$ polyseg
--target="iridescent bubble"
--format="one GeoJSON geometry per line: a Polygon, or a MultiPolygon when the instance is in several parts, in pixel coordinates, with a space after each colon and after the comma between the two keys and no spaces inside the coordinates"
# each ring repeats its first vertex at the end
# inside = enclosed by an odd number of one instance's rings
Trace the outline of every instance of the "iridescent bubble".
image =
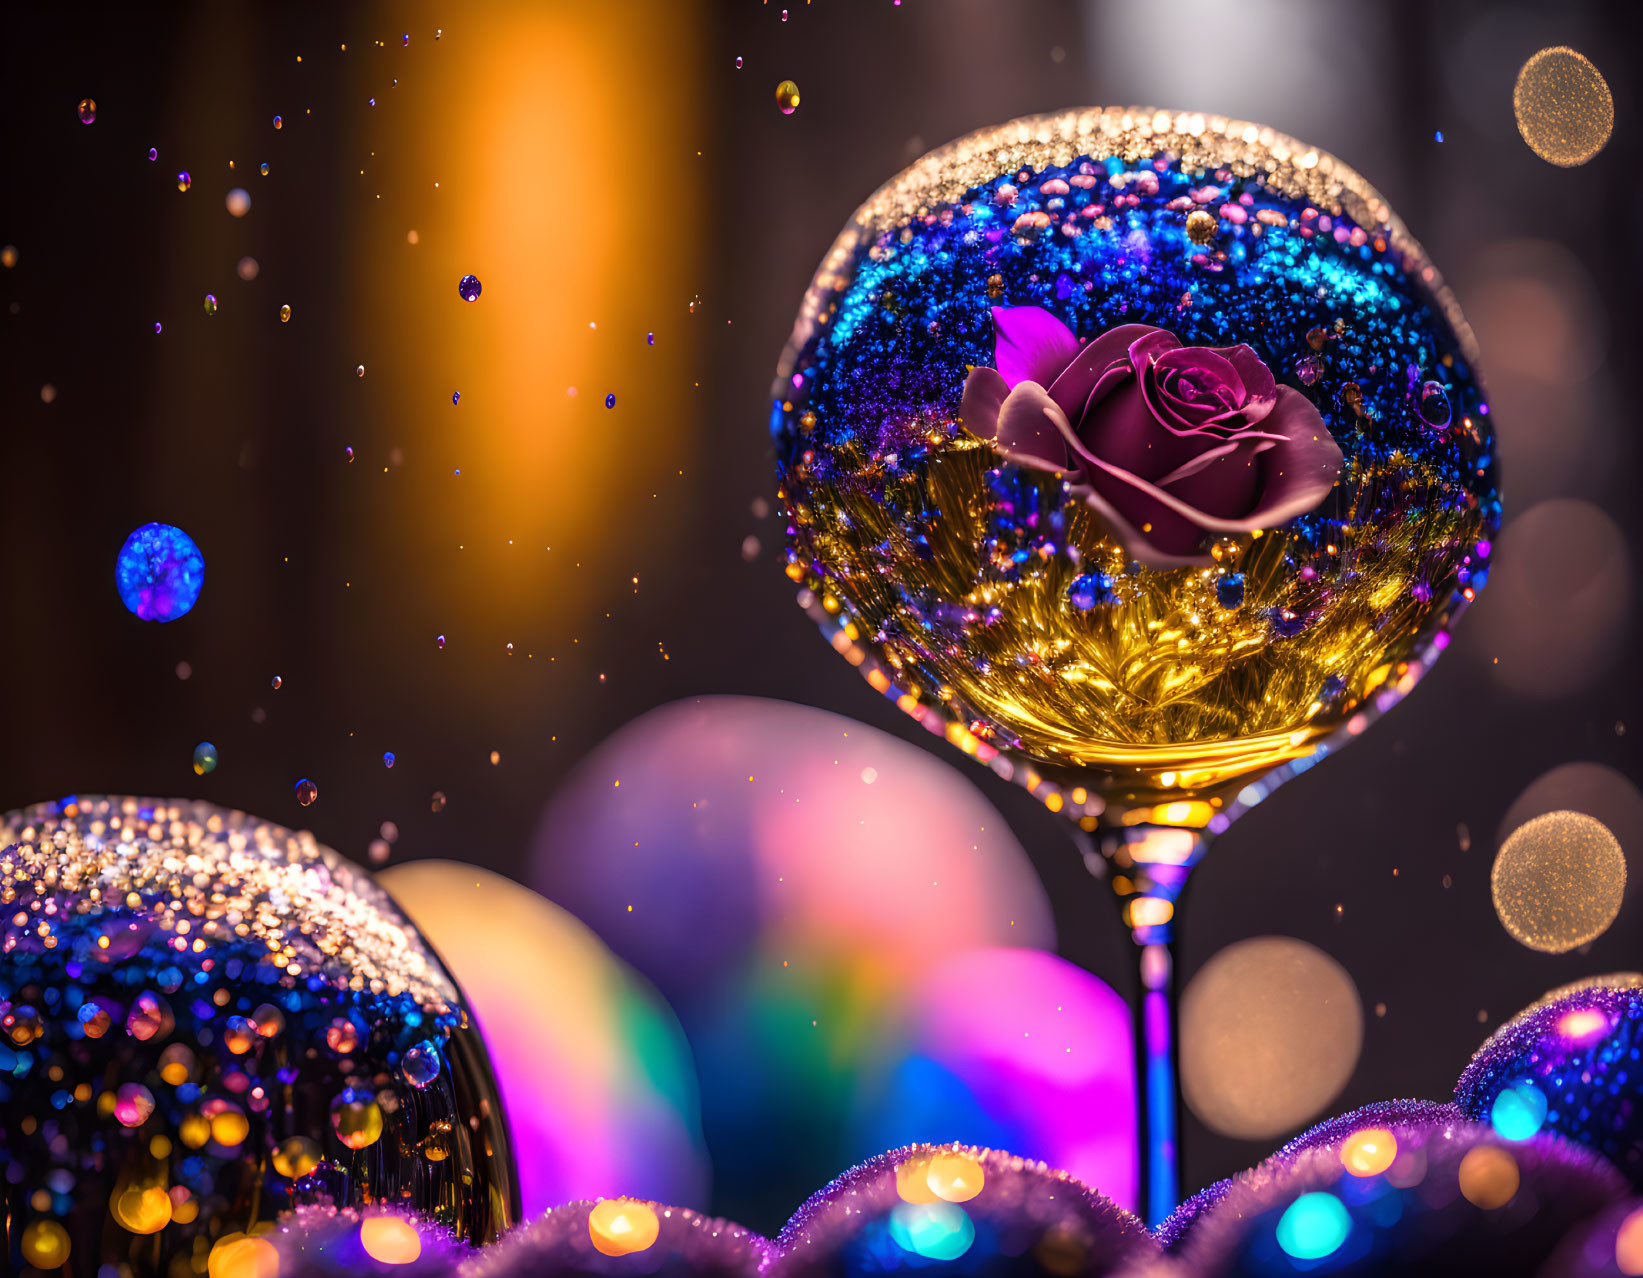
{"type": "Polygon", "coordinates": [[[201,742],[194,748],[192,764],[195,773],[202,776],[214,771],[218,763],[218,755],[216,747],[211,742],[201,742]]]}
{"type": "Polygon", "coordinates": [[[280,130],[282,127],[282,117],[276,114],[273,118],[272,123],[275,130],[280,130]]]}
{"type": "Polygon", "coordinates": [[[90,97],[80,100],[78,107],[78,115],[81,122],[88,125],[94,122],[96,118],[96,101],[90,97]]]}
{"type": "Polygon", "coordinates": [[[1491,891],[1497,913],[1505,929],[1524,946],[1547,953],[1563,953],[1593,940],[1607,930],[1619,913],[1626,880],[1626,861],[1619,843],[1602,823],[1579,812],[1561,811],[1542,815],[1518,828],[1503,844],[1491,870],[1491,891]]]}
{"type": "Polygon", "coordinates": [[[440,1072],[440,1061],[437,1048],[432,1042],[425,1040],[414,1045],[405,1052],[400,1065],[401,1073],[407,1082],[418,1089],[425,1088],[437,1078],[440,1072]]]}
{"type": "Polygon", "coordinates": [[[793,80],[783,80],[778,85],[775,92],[776,104],[783,115],[790,115],[795,112],[800,103],[800,95],[799,88],[793,80]]]}
{"type": "Polygon", "coordinates": [[[317,800],[318,792],[316,783],[307,778],[298,780],[294,788],[297,799],[302,806],[309,806],[317,800]]]}
{"type": "Polygon", "coordinates": [[[464,301],[472,302],[478,299],[482,291],[481,281],[474,275],[468,274],[463,276],[459,282],[458,289],[459,295],[464,301]]]}
{"type": "Polygon", "coordinates": [[[362,378],[365,374],[365,367],[363,364],[359,364],[356,368],[356,376],[362,378]]]}
{"type": "Polygon", "coordinates": [[[270,170],[270,166],[266,161],[260,164],[260,174],[263,176],[267,176],[270,170]]]}
{"type": "Polygon", "coordinates": [[[292,315],[292,307],[288,304],[282,304],[279,311],[279,318],[282,323],[288,323],[292,315]]]}
{"type": "Polygon", "coordinates": [[[393,752],[385,752],[382,757],[383,763],[385,767],[390,769],[394,767],[396,758],[393,752]]]}
{"type": "Polygon", "coordinates": [[[123,544],[116,561],[116,583],[119,596],[129,612],[143,620],[170,621],[186,614],[195,605],[203,585],[203,557],[194,541],[178,527],[161,523],[148,523],[135,530],[123,544]]]}
{"type": "Polygon", "coordinates": [[[744,64],[744,58],[738,55],[734,60],[735,69],[742,69],[744,64]]]}
{"type": "Polygon", "coordinates": [[[459,405],[461,397],[461,391],[453,391],[451,399],[453,406],[459,405]]]}
{"type": "Polygon", "coordinates": [[[158,156],[157,148],[150,147],[148,154],[148,157],[151,162],[156,161],[158,156]]]}
{"type": "Polygon", "coordinates": [[[207,293],[203,302],[203,309],[208,316],[214,316],[218,310],[218,301],[214,294],[207,293]]]}
{"type": "Polygon", "coordinates": [[[605,405],[608,410],[614,408],[616,400],[614,393],[609,393],[605,398],[605,405]]]}
{"type": "Polygon", "coordinates": [[[186,192],[190,189],[191,183],[191,175],[186,171],[179,171],[176,179],[177,189],[181,192],[186,192]]]}
{"type": "Polygon", "coordinates": [[[225,198],[225,206],[231,215],[237,218],[242,218],[250,210],[251,200],[249,193],[242,188],[234,188],[228,192],[225,198]]]}
{"type": "Polygon", "coordinates": [[[273,690],[278,690],[281,688],[283,681],[281,676],[277,674],[271,677],[270,686],[273,690]]]}

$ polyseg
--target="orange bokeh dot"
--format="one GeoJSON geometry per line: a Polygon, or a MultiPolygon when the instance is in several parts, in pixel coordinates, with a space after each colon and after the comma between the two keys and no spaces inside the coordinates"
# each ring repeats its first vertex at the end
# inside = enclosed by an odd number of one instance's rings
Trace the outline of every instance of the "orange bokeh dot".
{"type": "Polygon", "coordinates": [[[1365,1177],[1378,1175],[1388,1170],[1397,1157],[1397,1142],[1392,1132],[1384,1128],[1369,1128],[1354,1133],[1342,1144],[1340,1158],[1347,1171],[1354,1176],[1365,1177]]]}

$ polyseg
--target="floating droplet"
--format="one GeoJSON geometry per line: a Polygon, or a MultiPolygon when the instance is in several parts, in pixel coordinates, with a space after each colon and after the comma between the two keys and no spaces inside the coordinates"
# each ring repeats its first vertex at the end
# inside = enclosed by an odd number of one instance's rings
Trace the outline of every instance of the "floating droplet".
{"type": "Polygon", "coordinates": [[[205,313],[209,316],[213,316],[217,313],[218,307],[218,301],[214,294],[208,294],[205,296],[203,305],[205,313]]]}
{"type": "Polygon", "coordinates": [[[800,95],[799,88],[793,80],[783,80],[777,86],[775,96],[777,105],[782,114],[791,115],[798,107],[800,103],[800,95]]]}
{"type": "Polygon", "coordinates": [[[1450,423],[1452,412],[1450,402],[1446,391],[1442,384],[1436,381],[1426,381],[1420,386],[1417,402],[1418,411],[1423,420],[1435,427],[1444,427],[1450,423]]]}
{"type": "Polygon", "coordinates": [[[150,147],[148,154],[148,157],[151,162],[157,161],[158,155],[157,148],[150,147]]]}
{"type": "Polygon", "coordinates": [[[96,118],[96,101],[90,97],[80,100],[78,107],[78,115],[81,122],[88,125],[94,122],[96,118]]]}
{"type": "Polygon", "coordinates": [[[279,313],[279,318],[282,323],[287,323],[291,320],[292,310],[289,304],[282,304],[279,313]]]}
{"type": "Polygon", "coordinates": [[[244,217],[251,207],[251,199],[247,191],[242,188],[233,188],[225,198],[225,206],[231,215],[237,218],[244,217]]]}
{"type": "Polygon", "coordinates": [[[147,523],[130,534],[117,556],[116,581],[118,593],[127,610],[140,619],[167,622],[183,616],[195,605],[203,585],[203,558],[196,543],[181,529],[162,523],[147,523]]]}
{"type": "Polygon", "coordinates": [[[453,406],[459,405],[461,397],[461,391],[453,391],[451,399],[453,406]]]}
{"type": "Polygon", "coordinates": [[[211,742],[200,742],[193,751],[192,767],[196,774],[202,776],[215,770],[218,763],[218,756],[217,749],[211,742]]]}
{"type": "Polygon", "coordinates": [[[406,33],[402,35],[402,47],[407,47],[410,42],[410,35],[406,33]]]}
{"type": "Polygon", "coordinates": [[[363,364],[359,364],[356,369],[356,376],[362,378],[365,374],[365,367],[363,364]]]}
{"type": "Polygon", "coordinates": [[[276,674],[271,678],[270,685],[272,689],[278,691],[281,687],[283,682],[282,677],[276,674]]]}
{"type": "Polygon", "coordinates": [[[154,331],[157,336],[162,333],[162,323],[156,320],[154,327],[154,331]]]}
{"type": "Polygon", "coordinates": [[[280,130],[282,127],[282,117],[276,114],[271,121],[275,130],[280,130]]]}
{"type": "Polygon", "coordinates": [[[443,633],[436,636],[436,642],[437,646],[441,651],[445,647],[446,641],[446,637],[443,633]]]}
{"type": "Polygon", "coordinates": [[[410,1085],[419,1089],[425,1088],[437,1078],[440,1072],[440,1061],[437,1048],[431,1041],[423,1040],[407,1050],[401,1062],[401,1074],[410,1085]]]}
{"type": "Polygon", "coordinates": [[[345,458],[346,462],[351,463],[355,457],[355,450],[350,446],[345,446],[345,458]]]}
{"type": "Polygon", "coordinates": [[[734,60],[735,69],[742,69],[744,64],[744,58],[738,55],[734,60]]]}
{"type": "Polygon", "coordinates": [[[318,794],[317,785],[309,779],[303,778],[297,782],[294,788],[297,799],[302,806],[309,806],[315,802],[318,794]]]}
{"type": "Polygon", "coordinates": [[[475,275],[467,274],[460,279],[458,287],[459,296],[465,301],[472,303],[478,299],[482,291],[481,281],[475,275]]]}
{"type": "Polygon", "coordinates": [[[359,1046],[359,1035],[357,1026],[347,1017],[337,1017],[332,1019],[326,1031],[327,1046],[339,1055],[346,1056],[355,1052],[359,1046]]]}
{"type": "Polygon", "coordinates": [[[267,176],[270,170],[270,166],[266,161],[260,164],[260,172],[262,176],[267,176]]]}
{"type": "Polygon", "coordinates": [[[72,1246],[69,1234],[57,1221],[44,1217],[32,1220],[23,1230],[21,1236],[21,1251],[25,1263],[41,1271],[50,1271],[66,1267],[72,1246]]]}
{"type": "Polygon", "coordinates": [[[385,752],[382,757],[384,766],[389,769],[394,767],[396,759],[393,752],[385,752]]]}
{"type": "Polygon", "coordinates": [[[608,410],[614,408],[616,400],[614,393],[609,393],[605,398],[605,405],[608,410]]]}
{"type": "Polygon", "coordinates": [[[390,846],[387,841],[379,838],[371,841],[368,847],[368,857],[371,863],[377,865],[383,864],[388,860],[390,853],[390,846]]]}
{"type": "Polygon", "coordinates": [[[660,1223],[654,1211],[643,1202],[629,1199],[606,1199],[598,1201],[588,1213],[588,1227],[590,1239],[595,1249],[604,1255],[618,1257],[644,1251],[655,1244],[659,1235],[660,1223]]]}
{"type": "Polygon", "coordinates": [[[273,1151],[272,1162],[276,1172],[285,1179],[295,1179],[308,1174],[319,1164],[322,1152],[317,1142],[305,1136],[292,1136],[282,1141],[273,1151]]]}
{"type": "Polygon", "coordinates": [[[260,272],[260,265],[255,258],[248,255],[240,259],[236,267],[237,276],[244,282],[249,282],[256,279],[260,272]]]}
{"type": "Polygon", "coordinates": [[[653,332],[649,332],[646,337],[647,346],[654,346],[655,342],[655,336],[653,332]]]}
{"type": "Polygon", "coordinates": [[[347,1088],[337,1096],[331,1107],[331,1121],[339,1139],[346,1147],[356,1150],[365,1148],[375,1143],[382,1136],[383,1120],[381,1108],[368,1092],[347,1088]]]}
{"type": "Polygon", "coordinates": [[[1216,584],[1217,600],[1221,607],[1228,610],[1233,610],[1242,606],[1245,596],[1245,579],[1243,573],[1229,573],[1217,579],[1216,584]]]}
{"type": "Polygon", "coordinates": [[[435,791],[431,797],[430,804],[430,808],[433,813],[439,813],[443,811],[447,804],[447,798],[443,791],[435,791]]]}
{"type": "Polygon", "coordinates": [[[176,180],[178,192],[186,192],[190,189],[191,183],[191,175],[186,171],[179,171],[176,180]]]}

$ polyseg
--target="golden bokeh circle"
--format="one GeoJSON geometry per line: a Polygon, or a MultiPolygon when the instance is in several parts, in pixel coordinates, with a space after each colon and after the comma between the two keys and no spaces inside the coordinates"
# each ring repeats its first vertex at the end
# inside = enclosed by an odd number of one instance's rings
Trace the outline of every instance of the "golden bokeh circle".
{"type": "Polygon", "coordinates": [[[1518,129],[1526,142],[1538,156],[1559,167],[1574,167],[1590,161],[1605,146],[1613,129],[1613,99],[1606,81],[1590,60],[1572,48],[1561,46],[1541,49],[1527,60],[1519,72],[1512,96],[1518,129]]]}
{"type": "Polygon", "coordinates": [[[1520,944],[1547,953],[1565,953],[1600,936],[1613,922],[1619,912],[1626,879],[1626,862],[1621,846],[1606,826],[1586,814],[1559,810],[1540,816],[1519,827],[1507,838],[1496,857],[1491,876],[1492,899],[1503,926],[1520,944]]]}
{"type": "Polygon", "coordinates": [[[1219,951],[1195,975],[1183,994],[1179,1019],[1181,1086],[1187,1106],[1210,1130],[1237,1139],[1270,1139],[1297,1128],[1321,1112],[1344,1087],[1356,1065],[1362,1044],[1362,1007],[1353,979],[1339,963],[1317,948],[1295,938],[1268,936],[1237,942],[1219,951]]]}

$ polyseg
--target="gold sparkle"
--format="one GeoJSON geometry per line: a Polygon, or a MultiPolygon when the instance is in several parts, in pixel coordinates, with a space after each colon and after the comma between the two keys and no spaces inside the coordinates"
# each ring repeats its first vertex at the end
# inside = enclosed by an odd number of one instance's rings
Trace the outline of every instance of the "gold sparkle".
{"type": "Polygon", "coordinates": [[[1491,884],[1494,905],[1503,926],[1521,945],[1548,953],[1564,953],[1594,939],[1607,930],[1619,912],[1626,878],[1626,861],[1618,841],[1600,821],[1581,813],[1562,811],[1545,814],[1518,828],[1504,843],[1493,865],[1491,884]]]}
{"type": "Polygon", "coordinates": [[[1572,48],[1560,46],[1539,50],[1522,66],[1514,86],[1513,102],[1518,128],[1526,143],[1540,157],[1559,167],[1574,167],[1592,160],[1606,144],[1613,129],[1613,100],[1606,80],[1590,60],[1572,48]]]}

